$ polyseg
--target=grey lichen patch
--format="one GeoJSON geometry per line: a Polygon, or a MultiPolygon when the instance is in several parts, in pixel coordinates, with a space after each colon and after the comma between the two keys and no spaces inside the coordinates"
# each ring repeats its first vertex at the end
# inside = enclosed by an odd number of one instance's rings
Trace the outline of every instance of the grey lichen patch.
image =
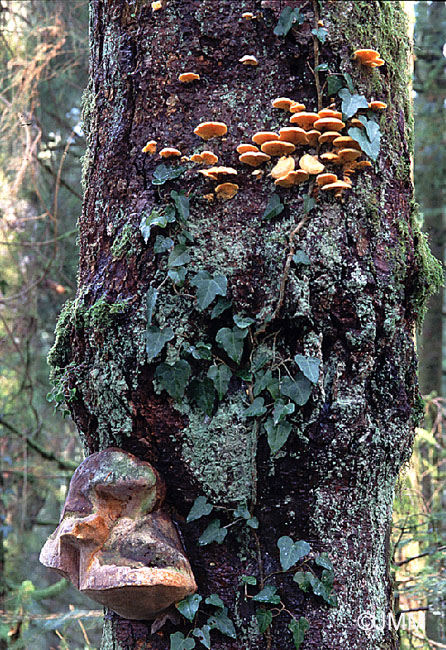
{"type": "Polygon", "coordinates": [[[126,223],[119,234],[115,238],[111,248],[111,252],[114,259],[118,260],[122,258],[126,253],[128,253],[132,243],[133,229],[132,225],[130,223],[126,223]]]}
{"type": "Polygon", "coordinates": [[[87,309],[84,311],[84,322],[86,327],[90,327],[95,330],[103,330],[109,328],[113,321],[113,317],[123,313],[128,309],[128,305],[127,301],[119,300],[115,302],[108,302],[106,298],[102,297],[87,309]]]}
{"type": "Polygon", "coordinates": [[[177,408],[182,412],[187,413],[189,421],[188,425],[182,432],[182,454],[184,461],[201,485],[203,491],[215,505],[225,505],[250,501],[252,494],[252,479],[256,445],[254,426],[244,415],[245,406],[240,396],[233,396],[221,404],[216,414],[211,418],[203,416],[203,413],[189,408],[186,402],[177,408]]]}

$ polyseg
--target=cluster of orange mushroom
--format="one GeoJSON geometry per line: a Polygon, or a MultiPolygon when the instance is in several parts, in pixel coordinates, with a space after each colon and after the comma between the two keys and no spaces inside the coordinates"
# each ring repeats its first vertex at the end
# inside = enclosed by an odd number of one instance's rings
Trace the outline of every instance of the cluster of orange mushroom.
{"type": "Polygon", "coordinates": [[[381,66],[385,64],[385,62],[380,56],[379,52],[371,49],[357,49],[353,55],[354,59],[363,65],[373,68],[381,66]]]}

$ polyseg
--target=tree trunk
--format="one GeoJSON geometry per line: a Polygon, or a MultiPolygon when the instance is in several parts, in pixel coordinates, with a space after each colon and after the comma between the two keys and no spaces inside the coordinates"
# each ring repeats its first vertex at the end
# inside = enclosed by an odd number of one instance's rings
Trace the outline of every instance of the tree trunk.
{"type": "MultiPolygon", "coordinates": [[[[81,223],[78,297],[62,313],[51,358],[55,381],[72,390],[69,404],[88,453],[116,445],[152,463],[166,480],[168,500],[203,598],[194,626],[183,618],[151,635],[150,623],[126,621],[108,612],[102,648],[193,648],[190,632],[222,609],[203,602],[210,593],[221,597],[236,628],[237,640],[212,629],[212,650],[299,648],[288,626],[309,621],[302,649],[396,649],[396,633],[381,621],[392,609],[392,587],[389,572],[389,532],[395,481],[402,463],[409,458],[414,428],[420,409],[413,340],[414,323],[437,275],[414,219],[410,175],[411,120],[407,81],[406,21],[399,2],[288,2],[302,16],[285,36],[273,33],[284,5],[276,1],[163,0],[160,11],[144,0],[91,0],[91,80],[85,96],[85,125],[89,145],[85,160],[86,193],[81,223]],[[381,152],[373,169],[358,171],[342,200],[325,191],[315,192],[315,181],[291,189],[275,188],[269,177],[252,177],[253,169],[240,163],[235,148],[258,131],[287,127],[289,115],[271,107],[271,100],[283,96],[304,102],[309,112],[328,105],[324,70],[314,72],[315,58],[333,74],[350,73],[357,93],[389,104],[381,119],[381,152]],[[212,199],[215,182],[197,173],[197,166],[184,162],[185,173],[158,186],[152,183],[160,158],[140,151],[152,138],[187,155],[209,148],[220,156],[218,164],[237,168],[238,194],[228,202],[212,199]],[[334,565],[335,606],[319,595],[301,589],[292,578],[297,568],[321,579],[323,568],[314,559],[325,551],[334,565]],[[312,551],[290,571],[282,571],[277,541],[282,537],[309,542],[312,551]],[[200,122],[226,122],[228,135],[205,143],[192,132],[200,122]],[[353,60],[353,50],[369,47],[379,50],[386,64],[374,70],[353,60]],[[204,530],[216,518],[227,533],[223,543],[197,544],[204,530]],[[285,405],[291,392],[295,409],[278,429],[271,420],[273,400],[278,418],[278,390],[285,405]],[[204,495],[215,510],[189,524],[185,520],[196,498],[204,495]],[[172,216],[174,201],[179,208],[175,222],[147,231],[154,210],[172,216]],[[276,586],[281,604],[254,602],[252,597],[265,586],[276,586]],[[152,361],[152,336],[167,326],[173,335],[152,361]],[[285,208],[273,218],[261,219],[273,191],[285,208]],[[273,622],[262,635],[258,633],[255,612],[272,610],[273,622]],[[198,72],[201,78],[189,85],[178,82],[179,73],[198,72]],[[324,44],[311,34],[320,19],[328,33],[324,44]],[[267,413],[254,401],[255,418],[244,413],[255,397],[263,398],[267,413]],[[238,62],[243,55],[256,55],[259,66],[245,66],[238,62]],[[213,307],[231,299],[230,307],[212,318],[213,307]],[[220,288],[209,307],[201,292],[220,288]],[[173,239],[176,247],[171,253],[157,253],[170,242],[159,235],[173,239]],[[256,576],[258,586],[242,584],[242,575],[256,576]],[[281,433],[286,442],[275,454],[274,440],[281,433]],[[253,318],[249,330],[235,316],[253,318]],[[242,18],[243,11],[254,11],[255,19],[242,18]],[[176,267],[175,256],[191,259],[176,267]],[[302,200],[312,192],[316,205],[302,200]],[[233,511],[246,504],[247,514],[233,511]]],[[[166,160],[168,170],[178,170],[182,163],[166,160]]]]}

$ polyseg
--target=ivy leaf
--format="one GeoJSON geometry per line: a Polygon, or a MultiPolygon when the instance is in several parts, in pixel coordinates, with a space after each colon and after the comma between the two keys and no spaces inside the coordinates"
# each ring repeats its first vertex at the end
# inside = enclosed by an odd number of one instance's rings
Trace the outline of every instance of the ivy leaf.
{"type": "Polygon", "coordinates": [[[277,216],[284,210],[284,206],[281,202],[279,195],[275,193],[273,193],[270,198],[267,205],[263,215],[262,214],[262,219],[267,220],[271,219],[277,216]]]}
{"type": "Polygon", "coordinates": [[[146,311],[147,323],[149,327],[152,321],[153,313],[155,306],[157,298],[157,290],[151,286],[146,293],[146,311]]]}
{"type": "Polygon", "coordinates": [[[344,86],[342,79],[339,75],[329,75],[327,78],[327,90],[328,96],[333,96],[337,94],[340,89],[344,86]]]}
{"type": "Polygon", "coordinates": [[[297,583],[301,590],[306,593],[311,586],[312,582],[315,576],[310,572],[297,571],[293,577],[293,581],[297,583]]]}
{"type": "Polygon", "coordinates": [[[292,402],[286,404],[283,400],[279,399],[274,403],[273,417],[274,425],[277,426],[281,421],[285,419],[287,415],[293,414],[295,410],[295,404],[292,402]]]}
{"type": "Polygon", "coordinates": [[[315,71],[322,72],[328,71],[329,67],[328,63],[322,63],[315,67],[315,71]]]}
{"type": "Polygon", "coordinates": [[[299,368],[305,376],[311,383],[316,384],[318,381],[320,370],[320,359],[316,357],[308,357],[303,355],[297,354],[294,359],[299,368]]]}
{"type": "Polygon", "coordinates": [[[155,378],[159,383],[163,389],[165,389],[172,398],[177,401],[183,397],[191,372],[191,368],[188,362],[184,360],[178,360],[172,365],[166,363],[162,363],[155,369],[155,378]]]}
{"type": "Polygon", "coordinates": [[[205,603],[211,606],[214,606],[219,608],[224,609],[225,606],[223,601],[221,599],[217,594],[211,594],[205,599],[205,603]]]}
{"type": "Polygon", "coordinates": [[[170,635],[170,650],[193,650],[196,645],[194,640],[190,638],[185,638],[183,633],[179,632],[170,635]]]}
{"type": "Polygon", "coordinates": [[[256,379],[253,390],[254,397],[258,396],[262,392],[265,390],[270,390],[271,386],[273,386],[278,380],[272,376],[272,371],[268,370],[264,373],[256,373],[255,377],[256,379]]]}
{"type": "Polygon", "coordinates": [[[293,255],[292,259],[295,264],[300,264],[305,265],[307,266],[311,264],[311,262],[308,256],[305,251],[301,250],[299,250],[293,255]]]}
{"type": "Polygon", "coordinates": [[[241,329],[245,329],[255,323],[255,319],[248,317],[243,317],[238,315],[234,315],[233,318],[235,325],[241,329]]]}
{"type": "Polygon", "coordinates": [[[203,380],[195,379],[191,382],[189,390],[189,396],[204,413],[210,417],[212,416],[214,409],[216,394],[213,383],[206,376],[203,380]]]}
{"type": "Polygon", "coordinates": [[[217,318],[219,316],[225,311],[229,308],[230,308],[232,304],[232,300],[219,298],[211,313],[211,319],[217,318]]]}
{"type": "Polygon", "coordinates": [[[319,41],[323,44],[325,43],[327,35],[328,35],[328,30],[322,27],[318,27],[317,29],[313,29],[312,28],[311,33],[316,36],[319,41]]]}
{"type": "Polygon", "coordinates": [[[152,325],[146,328],[146,349],[148,361],[151,361],[158,356],[166,343],[174,338],[174,332],[169,326],[162,329],[156,326],[152,325]]]}
{"type": "Polygon", "coordinates": [[[289,536],[284,536],[278,539],[277,545],[280,551],[280,562],[283,570],[287,571],[310,552],[311,548],[307,542],[301,541],[294,542],[289,536]]]}
{"type": "Polygon", "coordinates": [[[154,246],[154,253],[158,254],[161,253],[167,252],[174,246],[174,242],[171,238],[161,235],[157,235],[154,246]]]}
{"type": "Polygon", "coordinates": [[[236,633],[234,625],[227,615],[227,608],[225,607],[212,616],[208,618],[208,623],[212,628],[216,628],[223,634],[231,638],[236,639],[236,633]]]}
{"type": "Polygon", "coordinates": [[[248,575],[244,575],[242,576],[241,577],[241,582],[242,584],[255,585],[257,584],[257,580],[255,576],[248,575]]]}
{"type": "Polygon", "coordinates": [[[293,379],[285,376],[280,385],[280,390],[281,394],[291,398],[298,406],[302,406],[309,400],[313,387],[310,381],[300,372],[293,379]]]}
{"type": "Polygon", "coordinates": [[[347,85],[347,87],[352,94],[356,93],[355,92],[351,75],[348,73],[343,73],[343,75],[342,75],[347,85]]]}
{"type": "Polygon", "coordinates": [[[226,328],[219,329],[216,336],[216,341],[225,351],[230,358],[237,363],[239,363],[243,354],[244,344],[244,340],[248,333],[248,330],[242,330],[236,327],[232,329],[226,328]]]}
{"type": "Polygon", "coordinates": [[[190,255],[185,245],[181,244],[174,247],[170,254],[168,258],[168,267],[173,268],[183,266],[189,262],[190,262],[190,255]]]}
{"type": "Polygon", "coordinates": [[[227,528],[221,528],[219,519],[214,519],[208,526],[202,534],[198,540],[198,545],[202,546],[210,544],[214,542],[221,544],[224,540],[227,534],[227,528]]]}
{"type": "Polygon", "coordinates": [[[191,622],[193,621],[197,612],[199,608],[199,605],[202,600],[202,596],[198,594],[194,594],[188,596],[184,599],[175,604],[175,605],[178,610],[185,618],[191,622]]]}
{"type": "Polygon", "coordinates": [[[211,649],[210,630],[211,629],[209,625],[204,625],[200,628],[194,628],[192,632],[195,637],[198,638],[203,645],[210,650],[211,649]]]}
{"type": "Polygon", "coordinates": [[[224,364],[218,366],[214,365],[209,368],[207,375],[213,382],[218,395],[220,401],[223,399],[227,392],[232,373],[229,367],[224,364]]]}
{"type": "Polygon", "coordinates": [[[163,164],[159,164],[156,168],[153,175],[152,182],[153,185],[162,185],[166,182],[173,179],[180,177],[186,169],[185,167],[168,167],[163,164]]]}
{"type": "Polygon", "coordinates": [[[186,349],[192,356],[196,360],[212,360],[212,345],[208,343],[200,342],[195,346],[190,346],[186,349]]]}
{"type": "Polygon", "coordinates": [[[338,92],[338,96],[342,99],[342,110],[343,116],[347,119],[351,117],[360,109],[364,108],[368,109],[368,103],[367,99],[363,96],[358,94],[352,94],[348,89],[344,88],[338,92]]]}
{"type": "Polygon", "coordinates": [[[276,594],[277,588],[271,585],[267,585],[256,595],[251,599],[256,602],[276,604],[280,604],[280,596],[276,594]]]}
{"type": "Polygon", "coordinates": [[[181,219],[184,221],[189,217],[190,212],[189,201],[189,197],[187,197],[183,191],[179,193],[173,189],[170,194],[170,195],[174,202],[177,210],[181,219]]]}
{"type": "Polygon", "coordinates": [[[324,552],[316,557],[315,559],[315,563],[319,566],[320,566],[330,571],[333,571],[333,565],[326,552],[324,552]]]}
{"type": "Polygon", "coordinates": [[[320,580],[310,572],[301,572],[299,571],[294,575],[293,579],[299,586],[302,591],[307,592],[310,587],[315,595],[322,597],[324,601],[331,606],[337,606],[337,599],[336,595],[331,593],[332,592],[334,577],[333,571],[324,570],[322,574],[322,579],[320,580]]]}
{"type": "Polygon", "coordinates": [[[378,124],[372,120],[361,120],[365,126],[366,132],[362,129],[355,127],[348,128],[348,134],[360,144],[361,148],[366,155],[376,162],[378,156],[380,151],[380,146],[381,132],[378,124]]]}
{"type": "Polygon", "coordinates": [[[251,517],[253,518],[249,518],[246,522],[246,525],[252,529],[258,529],[259,525],[259,522],[257,518],[255,517],[251,517]]]}
{"type": "Polygon", "coordinates": [[[304,214],[308,214],[315,206],[316,204],[316,200],[308,194],[304,198],[303,202],[304,214]]]}
{"type": "Polygon", "coordinates": [[[274,426],[273,419],[269,418],[265,424],[265,429],[267,433],[268,441],[271,451],[274,454],[281,449],[281,448],[287,441],[292,429],[292,424],[285,422],[281,422],[276,426],[274,426]]]}
{"type": "Polygon", "coordinates": [[[214,275],[213,277],[206,271],[200,271],[191,279],[191,284],[197,287],[197,307],[201,312],[208,307],[213,301],[217,295],[225,296],[227,291],[227,278],[223,275],[214,275]]]}
{"type": "Polygon", "coordinates": [[[270,610],[260,609],[256,611],[256,617],[258,625],[259,633],[262,634],[267,630],[270,625],[272,621],[272,614],[270,610]]]}
{"type": "Polygon", "coordinates": [[[207,516],[211,513],[213,509],[213,505],[207,502],[207,497],[203,496],[198,496],[195,500],[193,505],[187,517],[186,522],[189,523],[193,521],[197,520],[203,516],[207,516]]]}
{"type": "Polygon", "coordinates": [[[234,512],[234,517],[237,518],[249,519],[251,516],[249,511],[246,505],[246,503],[243,503],[238,506],[234,512]]]}
{"type": "Polygon", "coordinates": [[[299,620],[293,619],[288,626],[288,629],[292,632],[293,640],[296,650],[299,650],[303,641],[306,632],[310,626],[308,620],[304,617],[300,617],[299,620]]]}
{"type": "Polygon", "coordinates": [[[172,280],[174,284],[180,286],[184,283],[187,273],[187,269],[184,267],[178,267],[174,269],[170,269],[168,272],[168,277],[172,280]]]}
{"type": "Polygon", "coordinates": [[[143,212],[139,228],[145,243],[149,240],[151,228],[156,226],[164,228],[170,223],[175,222],[175,211],[173,206],[171,210],[166,208],[163,212],[153,209],[147,217],[143,212]]]}
{"type": "Polygon", "coordinates": [[[286,6],[281,13],[277,24],[274,30],[274,34],[278,36],[286,36],[292,27],[295,23],[299,24],[303,24],[304,18],[300,13],[299,9],[297,8],[294,9],[289,6],[286,6]]]}
{"type": "Polygon", "coordinates": [[[261,397],[257,397],[249,407],[243,412],[246,417],[253,417],[260,416],[266,413],[267,409],[264,405],[264,399],[261,397]]]}

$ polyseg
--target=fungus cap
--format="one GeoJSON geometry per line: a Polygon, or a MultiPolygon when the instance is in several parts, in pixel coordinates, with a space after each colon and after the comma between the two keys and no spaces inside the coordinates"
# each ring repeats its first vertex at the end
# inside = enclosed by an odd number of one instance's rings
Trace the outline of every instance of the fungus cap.
{"type": "Polygon", "coordinates": [[[290,111],[291,113],[295,113],[305,111],[306,105],[298,102],[293,102],[290,107],[290,111]]]}
{"type": "Polygon", "coordinates": [[[376,100],[369,103],[369,108],[375,111],[379,110],[383,110],[387,109],[387,105],[386,103],[381,101],[376,100]]]}
{"type": "Polygon", "coordinates": [[[227,183],[219,184],[215,189],[215,193],[218,199],[225,201],[231,199],[238,193],[239,187],[238,185],[230,182],[225,182],[227,183]]]}
{"type": "Polygon", "coordinates": [[[337,152],[342,162],[348,162],[353,161],[360,157],[362,154],[362,152],[357,150],[358,149],[350,148],[343,148],[345,149],[341,149],[337,152]]]}
{"type": "Polygon", "coordinates": [[[157,146],[157,142],[155,140],[151,140],[147,142],[147,144],[142,148],[142,152],[145,153],[154,154],[156,151],[157,146]]]}
{"type": "Polygon", "coordinates": [[[337,118],[329,117],[321,118],[314,122],[313,127],[321,131],[341,131],[345,127],[345,123],[341,120],[337,118]]]}
{"type": "Polygon", "coordinates": [[[285,127],[279,130],[279,135],[280,133],[279,139],[282,141],[290,142],[295,145],[298,144],[308,144],[307,134],[302,128],[298,127],[285,127]]]}
{"type": "Polygon", "coordinates": [[[273,168],[269,174],[275,179],[281,178],[290,172],[295,170],[295,161],[293,157],[289,156],[282,156],[273,168]]]}
{"type": "Polygon", "coordinates": [[[377,58],[372,61],[368,63],[365,64],[368,65],[371,67],[379,67],[385,64],[385,62],[384,60],[380,58],[377,58]]]}
{"type": "Polygon", "coordinates": [[[226,134],[228,129],[225,123],[219,122],[202,122],[194,129],[194,133],[203,139],[208,140],[215,137],[220,137],[226,134]]]}
{"type": "Polygon", "coordinates": [[[349,136],[337,136],[333,141],[333,146],[337,148],[343,148],[347,147],[355,149],[362,150],[358,142],[349,136]]]}
{"type": "Polygon", "coordinates": [[[270,156],[265,153],[258,151],[260,152],[246,152],[239,156],[239,160],[243,163],[253,167],[257,167],[271,159],[270,156]]]}
{"type": "Polygon", "coordinates": [[[286,110],[289,111],[291,106],[294,102],[290,98],[280,97],[275,99],[272,102],[272,107],[278,109],[286,110]]]}
{"type": "Polygon", "coordinates": [[[251,138],[253,142],[258,145],[262,145],[263,143],[268,141],[279,140],[279,136],[277,133],[273,132],[265,132],[261,131],[254,134],[255,135],[251,138]]]}
{"type": "Polygon", "coordinates": [[[326,190],[335,190],[350,189],[351,185],[342,180],[339,179],[335,181],[335,182],[324,185],[321,189],[325,191],[326,190]]]}
{"type": "Polygon", "coordinates": [[[258,62],[257,58],[253,55],[245,55],[238,61],[244,65],[257,66],[258,62]]]}
{"type": "Polygon", "coordinates": [[[178,78],[181,83],[190,83],[193,81],[198,80],[200,79],[200,75],[196,73],[190,72],[184,72],[186,73],[181,73],[178,78]]]}
{"type": "Polygon", "coordinates": [[[341,160],[338,154],[333,152],[329,152],[322,154],[320,157],[321,159],[330,163],[337,164],[341,163],[341,160]]]}
{"type": "Polygon", "coordinates": [[[275,185],[283,187],[290,187],[304,182],[309,179],[308,173],[302,170],[297,170],[295,171],[290,171],[285,175],[275,181],[275,185]]]}
{"type": "Polygon", "coordinates": [[[152,11],[155,12],[162,9],[162,4],[161,0],[156,0],[151,3],[151,5],[152,11]]]}
{"type": "Polygon", "coordinates": [[[354,59],[358,61],[363,64],[368,63],[379,58],[380,56],[379,52],[371,49],[357,49],[353,54],[354,59]]]}
{"type": "Polygon", "coordinates": [[[297,124],[304,129],[308,130],[313,127],[315,123],[319,118],[317,113],[306,112],[302,111],[294,114],[290,119],[290,123],[297,124]]]}
{"type": "Polygon", "coordinates": [[[261,151],[271,156],[283,156],[295,152],[295,145],[291,143],[286,141],[275,140],[264,142],[261,146],[261,151]]]}
{"type": "Polygon", "coordinates": [[[307,137],[308,145],[313,146],[317,145],[318,141],[319,138],[321,134],[320,131],[319,131],[315,129],[311,129],[306,133],[307,137]]]}
{"type": "Polygon", "coordinates": [[[171,147],[166,147],[161,150],[159,154],[161,158],[180,157],[182,152],[175,148],[171,147]]]}
{"type": "Polygon", "coordinates": [[[254,180],[259,180],[263,177],[264,173],[264,171],[259,169],[257,169],[253,171],[251,175],[256,179],[254,180]]]}
{"type": "Polygon", "coordinates": [[[257,146],[245,143],[241,143],[236,149],[239,154],[242,154],[248,152],[258,152],[259,150],[257,146]]]}
{"type": "Polygon", "coordinates": [[[237,171],[233,168],[222,166],[212,167],[208,169],[204,170],[200,170],[197,172],[203,175],[203,176],[211,178],[214,180],[219,180],[219,177],[226,175],[237,175],[237,171]]]}
{"type": "Polygon", "coordinates": [[[205,164],[210,164],[212,165],[217,163],[218,161],[218,156],[212,152],[210,151],[203,151],[201,154],[202,159],[205,164]]]}
{"type": "Polygon", "coordinates": [[[326,131],[320,135],[318,139],[319,143],[319,144],[323,144],[327,142],[331,142],[335,139],[339,137],[339,132],[337,131],[326,131]]]}
{"type": "Polygon", "coordinates": [[[309,154],[305,154],[300,158],[299,163],[300,168],[309,174],[313,175],[316,174],[320,174],[324,170],[324,166],[316,157],[309,154]]]}
{"type": "Polygon", "coordinates": [[[367,160],[362,160],[364,161],[360,161],[356,162],[355,167],[357,169],[362,169],[372,167],[372,163],[371,162],[367,160]]]}
{"type": "Polygon", "coordinates": [[[365,128],[365,125],[357,118],[352,118],[350,122],[351,126],[354,126],[363,129],[365,128]]]}
{"type": "Polygon", "coordinates": [[[326,173],[319,174],[316,178],[316,182],[318,186],[323,186],[334,182],[338,180],[337,175],[335,174],[326,172],[326,173]]]}
{"type": "Polygon", "coordinates": [[[318,114],[320,118],[331,117],[342,120],[342,113],[338,111],[334,110],[330,108],[325,108],[318,112],[318,114]]]}
{"type": "Polygon", "coordinates": [[[191,161],[195,163],[202,163],[204,162],[202,157],[201,154],[195,153],[197,154],[193,154],[190,158],[190,162],[191,161]]]}
{"type": "Polygon", "coordinates": [[[255,19],[256,16],[251,12],[245,12],[243,13],[242,14],[242,18],[246,19],[247,20],[251,20],[255,19]]]}

